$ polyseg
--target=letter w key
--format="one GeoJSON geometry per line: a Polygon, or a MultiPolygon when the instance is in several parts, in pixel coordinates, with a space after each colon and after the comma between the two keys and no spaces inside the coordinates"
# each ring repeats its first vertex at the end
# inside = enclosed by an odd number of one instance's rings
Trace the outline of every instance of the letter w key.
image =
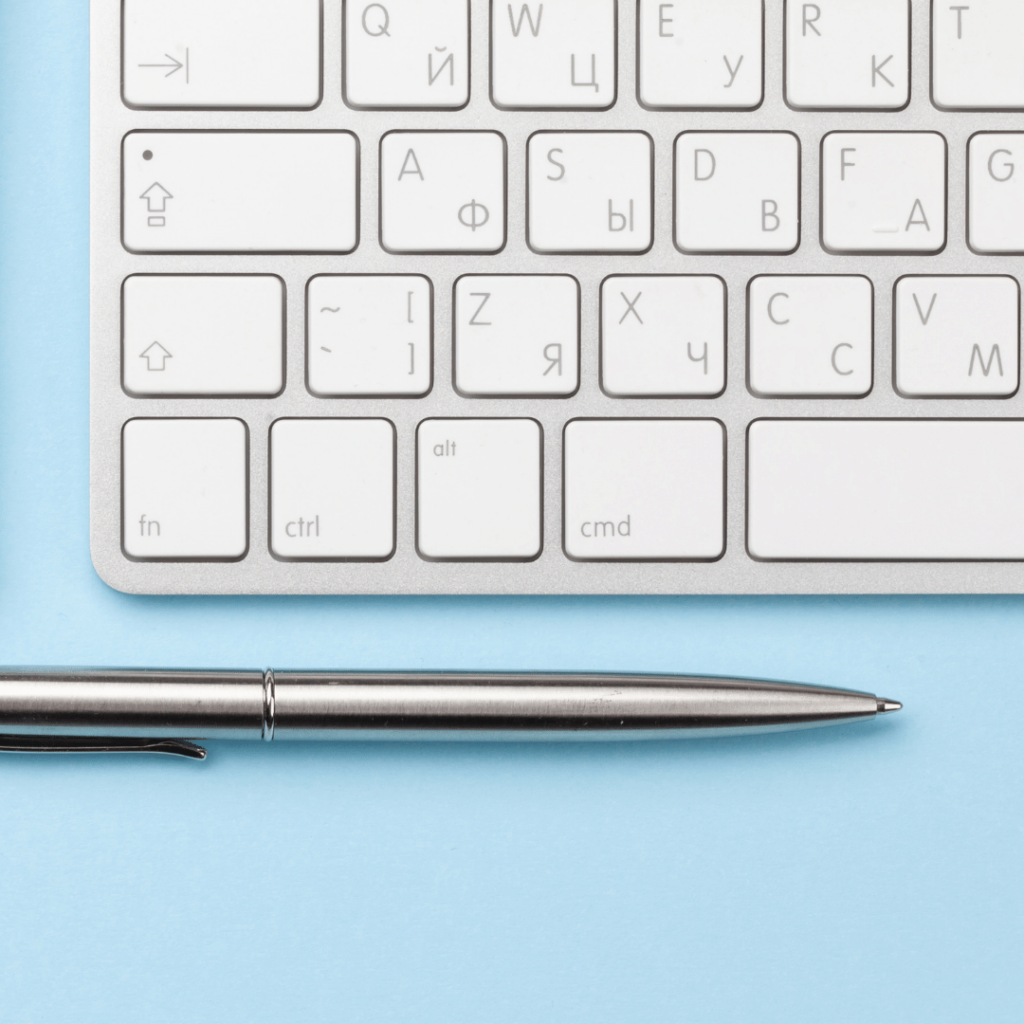
{"type": "Polygon", "coordinates": [[[517,23],[514,17],[512,4],[508,4],[508,15],[513,36],[518,38],[522,29],[524,18],[527,22],[532,36],[537,37],[540,32],[544,4],[539,5],[535,21],[529,6],[525,3],[521,6],[517,23]]]}

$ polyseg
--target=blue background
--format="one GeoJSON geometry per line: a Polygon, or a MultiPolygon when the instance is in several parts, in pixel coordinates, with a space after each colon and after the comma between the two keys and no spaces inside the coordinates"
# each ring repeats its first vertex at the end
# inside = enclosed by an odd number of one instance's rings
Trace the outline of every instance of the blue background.
{"type": "Polygon", "coordinates": [[[154,758],[0,757],[0,1017],[6,1022],[235,1020],[477,1022],[570,1021],[815,1022],[1019,1021],[1024,1018],[1023,691],[1019,676],[1024,606],[1022,599],[218,599],[126,597],[107,588],[92,571],[88,546],[88,13],[86,0],[0,0],[0,662],[48,664],[687,671],[776,677],[860,687],[905,700],[907,711],[883,722],[790,736],[638,745],[213,745],[204,765],[154,758]]]}

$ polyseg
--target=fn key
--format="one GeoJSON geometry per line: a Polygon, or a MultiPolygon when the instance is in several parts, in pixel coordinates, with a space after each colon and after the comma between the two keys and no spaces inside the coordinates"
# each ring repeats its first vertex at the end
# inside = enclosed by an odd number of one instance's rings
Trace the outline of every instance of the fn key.
{"type": "Polygon", "coordinates": [[[244,557],[248,546],[247,481],[248,432],[244,423],[236,419],[138,419],[128,421],[122,431],[122,542],[125,555],[135,560],[232,561],[244,557]]]}

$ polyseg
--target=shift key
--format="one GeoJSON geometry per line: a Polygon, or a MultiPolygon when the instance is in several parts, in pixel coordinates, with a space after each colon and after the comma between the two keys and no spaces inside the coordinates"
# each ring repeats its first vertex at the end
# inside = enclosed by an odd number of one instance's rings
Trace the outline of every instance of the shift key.
{"type": "Polygon", "coordinates": [[[122,205],[123,243],[129,251],[145,253],[348,253],[358,242],[357,190],[358,172],[358,141],[347,131],[301,132],[136,131],[125,136],[122,149],[122,205]]]}

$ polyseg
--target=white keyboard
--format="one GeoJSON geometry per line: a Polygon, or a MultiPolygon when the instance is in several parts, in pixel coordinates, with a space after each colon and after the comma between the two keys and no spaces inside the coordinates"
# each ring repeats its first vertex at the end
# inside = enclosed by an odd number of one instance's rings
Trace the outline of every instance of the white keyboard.
{"type": "Polygon", "coordinates": [[[542,0],[92,0],[91,473],[93,562],[103,579],[121,591],[151,593],[774,593],[1024,592],[1024,399],[1018,390],[1024,230],[1024,4],[1019,0],[816,0],[542,0]]]}

